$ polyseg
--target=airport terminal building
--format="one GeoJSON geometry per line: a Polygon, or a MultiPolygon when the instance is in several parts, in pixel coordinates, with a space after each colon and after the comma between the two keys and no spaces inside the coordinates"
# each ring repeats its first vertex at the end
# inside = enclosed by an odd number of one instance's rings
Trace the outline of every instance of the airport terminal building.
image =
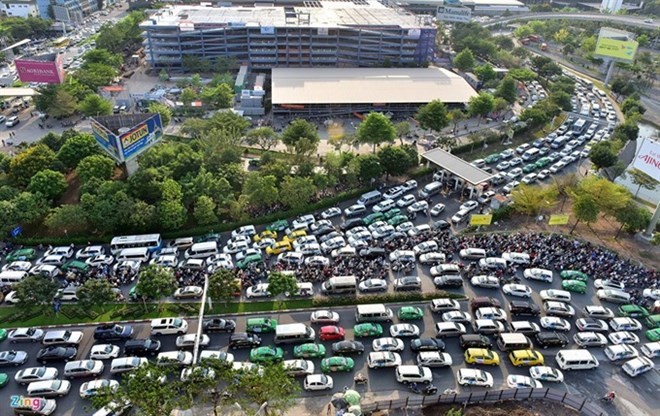
{"type": "Polygon", "coordinates": [[[153,68],[178,68],[185,56],[194,56],[204,59],[232,57],[242,64],[258,70],[282,67],[379,67],[393,65],[416,67],[431,61],[434,53],[436,28],[429,16],[416,15],[397,7],[389,7],[375,0],[321,1],[305,2],[305,7],[287,6],[249,7],[212,7],[179,5],[160,9],[140,25],[143,32],[146,59],[153,68]]]}

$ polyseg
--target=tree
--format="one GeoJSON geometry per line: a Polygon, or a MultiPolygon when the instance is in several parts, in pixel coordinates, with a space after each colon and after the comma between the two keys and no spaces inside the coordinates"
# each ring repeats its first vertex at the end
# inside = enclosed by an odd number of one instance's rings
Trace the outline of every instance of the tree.
{"type": "Polygon", "coordinates": [[[614,216],[618,210],[623,209],[632,197],[629,191],[621,185],[615,184],[606,179],[593,176],[589,176],[578,182],[578,187],[576,191],[577,195],[589,195],[597,206],[598,210],[610,216],[614,216]]]}
{"type": "Polygon", "coordinates": [[[156,265],[148,265],[140,270],[138,282],[136,286],[136,292],[145,299],[156,299],[160,305],[162,298],[172,295],[176,287],[176,280],[174,274],[173,269],[156,265]]]}
{"type": "Polygon", "coordinates": [[[263,176],[256,172],[248,174],[243,187],[243,193],[247,198],[250,204],[256,207],[266,207],[275,204],[279,199],[279,193],[277,187],[277,179],[271,175],[263,176]]]}
{"type": "Polygon", "coordinates": [[[81,160],[76,169],[79,177],[83,182],[87,182],[93,178],[97,178],[103,180],[107,180],[111,178],[113,174],[115,166],[115,162],[107,156],[101,155],[92,155],[86,157],[82,160],[81,160]]]}
{"type": "Polygon", "coordinates": [[[19,309],[30,310],[35,306],[39,309],[45,310],[51,305],[56,294],[59,286],[54,280],[38,275],[31,275],[25,277],[19,282],[13,285],[12,288],[16,293],[16,297],[18,301],[17,306],[19,309]]]}
{"type": "Polygon", "coordinates": [[[108,280],[104,279],[96,279],[92,278],[87,280],[77,291],[78,302],[81,307],[88,310],[94,306],[104,305],[117,301],[117,296],[108,280]]]}
{"type": "Polygon", "coordinates": [[[298,290],[297,280],[294,274],[290,273],[274,272],[270,272],[268,279],[268,291],[273,298],[275,298],[281,294],[296,294],[298,290]]]}
{"type": "Polygon", "coordinates": [[[636,168],[634,168],[627,172],[631,175],[632,182],[638,186],[638,187],[633,198],[637,198],[638,194],[642,187],[648,190],[653,190],[657,187],[660,182],[656,179],[652,177],[644,172],[636,168]]]}
{"type": "Polygon", "coordinates": [[[557,190],[550,187],[531,186],[529,185],[521,184],[511,192],[512,207],[514,211],[530,216],[537,216],[545,209],[549,210],[551,208],[556,204],[558,194],[557,190]]]}
{"type": "Polygon", "coordinates": [[[456,55],[453,61],[453,65],[458,69],[463,72],[468,71],[474,67],[476,61],[474,55],[470,49],[467,48],[462,51],[456,55]]]}
{"type": "Polygon", "coordinates": [[[14,184],[22,187],[28,185],[32,178],[39,172],[46,169],[51,169],[55,162],[55,153],[45,145],[41,144],[37,144],[28,148],[11,159],[9,163],[9,177],[14,184]]]}
{"type": "Polygon", "coordinates": [[[180,228],[185,224],[187,217],[187,212],[181,200],[166,200],[159,203],[157,210],[161,226],[167,230],[175,230],[180,228]]]}
{"type": "Polygon", "coordinates": [[[378,153],[378,158],[383,171],[385,172],[388,178],[390,174],[396,176],[406,173],[411,166],[416,165],[416,161],[412,161],[409,154],[400,146],[387,146],[380,149],[378,153]]]}
{"type": "Polygon", "coordinates": [[[35,174],[30,181],[27,190],[32,193],[38,193],[48,200],[52,201],[57,199],[67,190],[68,184],[63,174],[49,169],[45,169],[35,174]]]}
{"type": "Polygon", "coordinates": [[[48,109],[50,115],[56,118],[65,118],[70,116],[74,114],[76,110],[76,99],[64,89],[60,88],[57,91],[54,97],[53,101],[51,105],[48,109]]]}
{"type": "Polygon", "coordinates": [[[79,133],[67,139],[58,152],[57,155],[58,160],[68,169],[75,169],[78,165],[80,161],[89,156],[99,154],[100,150],[96,141],[92,135],[87,133],[79,133]]]}
{"type": "Polygon", "coordinates": [[[222,83],[214,87],[206,87],[201,90],[200,95],[201,98],[204,103],[213,107],[214,108],[229,108],[232,104],[234,96],[233,90],[229,85],[222,83]]]}
{"type": "Polygon", "coordinates": [[[112,105],[109,101],[104,99],[96,94],[88,94],[78,105],[78,110],[86,116],[99,116],[112,114],[112,105]]]}
{"type": "Polygon", "coordinates": [[[453,128],[454,132],[456,132],[457,126],[460,121],[465,119],[466,118],[466,114],[460,109],[453,109],[448,113],[449,118],[453,124],[453,128]]]}
{"type": "Polygon", "coordinates": [[[439,100],[434,100],[419,109],[415,117],[422,128],[439,132],[449,125],[449,115],[445,104],[439,100]]]}
{"type": "Polygon", "coordinates": [[[297,118],[292,121],[284,130],[281,136],[281,142],[291,150],[295,148],[297,143],[302,139],[306,139],[311,143],[315,145],[320,141],[317,130],[315,125],[303,119],[297,118]]]}
{"type": "Polygon", "coordinates": [[[393,143],[396,137],[396,131],[392,122],[388,117],[381,113],[370,112],[359,125],[356,133],[357,141],[366,144],[371,144],[373,147],[373,152],[375,153],[376,146],[385,143],[393,143]]]}
{"type": "Polygon", "coordinates": [[[383,174],[383,169],[380,163],[379,158],[375,155],[361,155],[354,159],[357,163],[358,169],[357,171],[359,180],[365,183],[369,183],[371,180],[379,178],[383,174]]]}
{"type": "Polygon", "coordinates": [[[263,150],[268,151],[274,147],[278,145],[279,139],[276,132],[270,127],[259,127],[248,132],[244,142],[250,146],[257,146],[263,150]]]}
{"type": "Polygon", "coordinates": [[[516,82],[511,76],[506,76],[500,82],[497,88],[495,95],[504,99],[509,103],[512,104],[516,101],[517,97],[517,91],[516,82]]]}
{"type": "Polygon", "coordinates": [[[409,135],[411,131],[411,127],[409,123],[407,121],[404,121],[397,123],[394,125],[397,137],[400,139],[401,144],[403,144],[403,138],[409,135]]]}
{"type": "Polygon", "coordinates": [[[240,280],[236,275],[234,271],[221,268],[217,268],[209,277],[208,290],[208,295],[211,299],[224,302],[225,304],[230,301],[235,297],[236,293],[240,293],[241,288],[240,285],[240,280]]]}
{"type": "Polygon", "coordinates": [[[300,383],[287,373],[282,363],[263,365],[263,371],[253,370],[241,373],[240,377],[233,377],[233,383],[228,385],[226,390],[230,395],[244,409],[253,409],[254,412],[260,407],[265,405],[266,415],[269,415],[269,410],[273,410],[275,414],[282,414],[293,405],[298,397],[300,389],[300,383]]]}
{"type": "Polygon", "coordinates": [[[494,110],[494,97],[490,93],[482,92],[475,96],[471,97],[469,101],[468,108],[468,113],[472,116],[478,116],[480,120],[494,110]]]}
{"type": "Polygon", "coordinates": [[[560,108],[565,111],[572,111],[572,102],[571,104],[572,95],[569,94],[563,91],[555,91],[551,92],[549,97],[552,102],[560,108]]]}
{"type": "Polygon", "coordinates": [[[194,209],[193,215],[196,221],[200,225],[204,225],[216,223],[218,220],[216,213],[215,215],[216,204],[210,196],[202,195],[197,198],[194,209]]]}
{"type": "Polygon", "coordinates": [[[570,232],[572,234],[575,229],[577,225],[580,221],[590,224],[596,221],[600,211],[594,199],[589,195],[578,195],[575,199],[573,206],[573,212],[576,218],[576,221],[572,228],[570,232]]]}
{"type": "Polygon", "coordinates": [[[193,101],[197,99],[197,93],[191,88],[185,88],[182,92],[180,96],[181,102],[186,106],[190,106],[193,101]]]}
{"type": "Polygon", "coordinates": [[[481,82],[486,83],[497,78],[497,74],[491,64],[486,63],[486,64],[475,67],[474,71],[478,78],[481,82]]]}
{"type": "Polygon", "coordinates": [[[640,114],[644,114],[646,112],[646,108],[642,105],[640,100],[635,96],[631,96],[626,98],[621,105],[621,111],[625,114],[623,115],[629,116],[636,113],[640,114]]]}
{"type": "Polygon", "coordinates": [[[75,204],[77,205],[62,205],[51,210],[45,220],[45,225],[51,232],[56,231],[62,233],[66,230],[66,234],[71,235],[81,235],[88,229],[88,222],[84,210],[81,205],[75,204]]]}
{"type": "Polygon", "coordinates": [[[152,102],[149,104],[148,111],[151,113],[156,113],[160,114],[162,123],[164,127],[168,126],[171,121],[172,117],[172,110],[167,105],[157,102],[152,102]]]}
{"type": "Polygon", "coordinates": [[[612,133],[612,140],[620,140],[624,144],[629,141],[636,140],[639,134],[639,127],[638,122],[634,117],[630,117],[624,122],[616,126],[612,133]]]}
{"type": "Polygon", "coordinates": [[[602,141],[594,145],[589,155],[591,161],[597,170],[604,169],[612,166],[616,163],[618,159],[617,155],[612,148],[612,144],[608,141],[602,141]]]}
{"type": "Polygon", "coordinates": [[[280,186],[280,199],[283,204],[292,209],[300,209],[308,205],[313,196],[316,195],[317,188],[312,179],[307,177],[297,177],[286,176],[280,186]]]}
{"type": "Polygon", "coordinates": [[[615,213],[615,218],[621,225],[615,236],[615,240],[620,235],[621,230],[625,228],[626,232],[633,234],[646,228],[650,222],[651,218],[651,214],[648,209],[640,206],[631,199],[624,208],[615,213]]]}

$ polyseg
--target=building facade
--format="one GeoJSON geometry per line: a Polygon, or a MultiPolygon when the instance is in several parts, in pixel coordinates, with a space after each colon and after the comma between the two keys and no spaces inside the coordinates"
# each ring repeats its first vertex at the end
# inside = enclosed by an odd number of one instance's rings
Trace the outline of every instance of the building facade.
{"type": "Polygon", "coordinates": [[[617,13],[622,7],[623,3],[623,0],[602,0],[600,10],[603,12],[617,13]]]}
{"type": "Polygon", "coordinates": [[[0,9],[6,16],[11,17],[21,17],[19,18],[35,17],[39,15],[37,7],[35,0],[2,0],[0,3],[0,9]]]}
{"type": "Polygon", "coordinates": [[[357,1],[315,2],[316,7],[230,7],[174,6],[159,10],[142,23],[146,59],[153,68],[178,68],[187,56],[210,60],[220,57],[230,57],[255,69],[279,67],[359,67],[382,66],[421,66],[433,59],[436,29],[428,16],[415,16],[399,8],[386,6],[374,0],[357,1]]]}

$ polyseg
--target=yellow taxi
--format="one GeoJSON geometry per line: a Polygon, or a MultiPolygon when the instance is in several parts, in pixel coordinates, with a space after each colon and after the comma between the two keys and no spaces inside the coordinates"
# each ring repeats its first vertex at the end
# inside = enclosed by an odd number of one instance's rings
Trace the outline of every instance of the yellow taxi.
{"type": "Polygon", "coordinates": [[[543,355],[539,352],[534,350],[514,350],[509,354],[509,358],[512,364],[517,367],[526,366],[533,366],[544,365],[544,359],[543,355]]]}
{"type": "Polygon", "coordinates": [[[496,366],[500,364],[500,360],[499,355],[495,352],[487,349],[481,348],[468,348],[464,354],[465,362],[468,364],[474,364],[491,365],[496,366]]]}
{"type": "Polygon", "coordinates": [[[278,236],[276,232],[275,231],[265,230],[258,234],[257,234],[253,237],[253,241],[257,243],[264,239],[268,238],[272,238],[276,240],[277,240],[278,236]]]}
{"type": "Polygon", "coordinates": [[[266,248],[266,253],[269,255],[276,255],[287,251],[291,251],[292,250],[292,246],[290,241],[285,240],[281,240],[266,248]]]}
{"type": "Polygon", "coordinates": [[[282,241],[287,241],[291,243],[297,239],[299,238],[307,235],[307,232],[304,230],[294,230],[296,231],[292,231],[285,236],[282,241]]]}

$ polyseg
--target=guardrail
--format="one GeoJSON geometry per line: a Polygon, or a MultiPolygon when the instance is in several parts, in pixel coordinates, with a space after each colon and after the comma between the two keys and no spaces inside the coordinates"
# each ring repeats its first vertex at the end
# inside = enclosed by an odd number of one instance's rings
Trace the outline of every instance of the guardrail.
{"type": "Polygon", "coordinates": [[[583,398],[561,391],[549,388],[535,389],[511,389],[495,391],[471,392],[452,394],[443,394],[437,397],[427,396],[410,396],[406,398],[368,403],[361,405],[362,411],[366,414],[380,410],[388,410],[412,407],[420,407],[438,404],[490,404],[508,400],[518,400],[543,399],[562,404],[575,410],[586,416],[608,416],[599,407],[583,398]]]}

